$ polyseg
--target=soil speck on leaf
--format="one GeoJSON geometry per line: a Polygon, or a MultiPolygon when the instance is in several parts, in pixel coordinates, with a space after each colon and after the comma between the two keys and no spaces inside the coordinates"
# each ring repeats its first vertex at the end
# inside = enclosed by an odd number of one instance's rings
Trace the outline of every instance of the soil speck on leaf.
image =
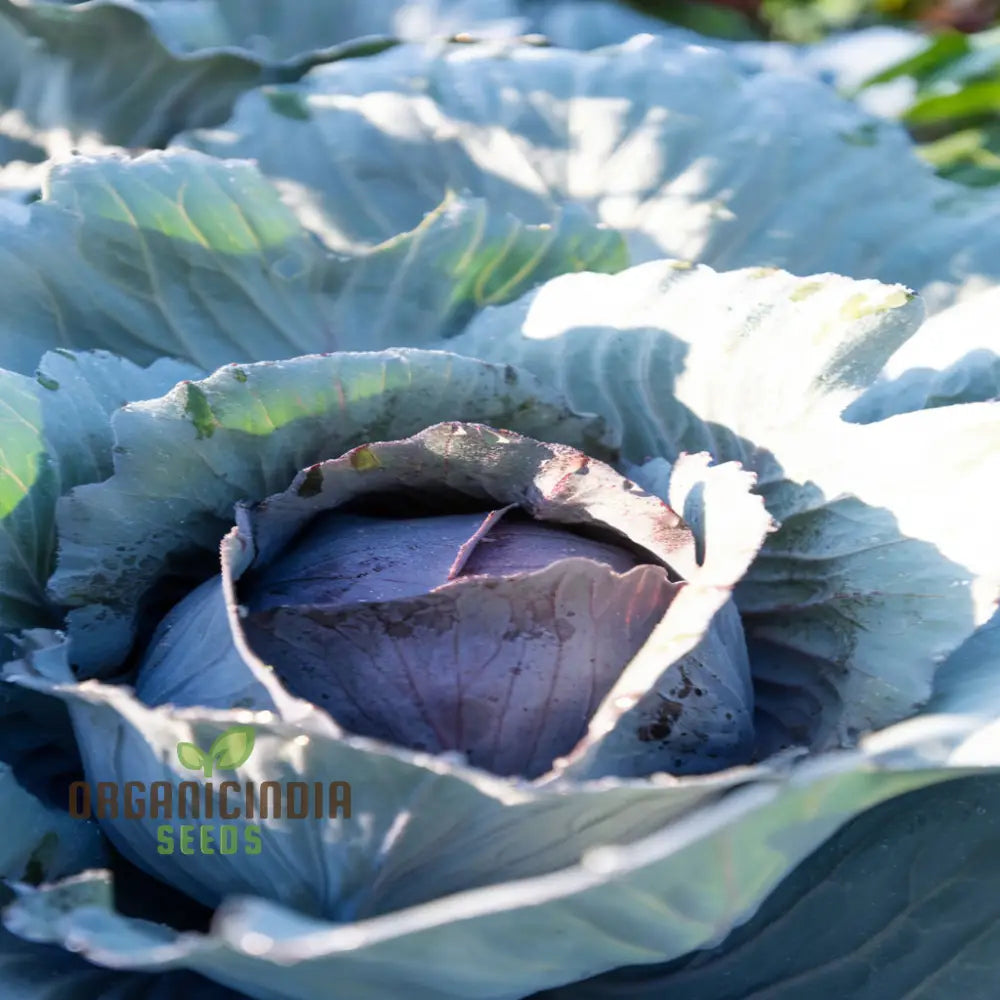
{"type": "Polygon", "coordinates": [[[639,727],[637,734],[639,740],[645,742],[652,742],[666,739],[671,733],[674,725],[681,714],[683,707],[680,702],[667,699],[663,699],[657,710],[654,720],[650,723],[639,727]]]}
{"type": "Polygon", "coordinates": [[[310,498],[316,496],[322,491],[323,479],[323,474],[320,465],[316,464],[308,468],[302,482],[296,491],[299,496],[305,498],[310,498]]]}

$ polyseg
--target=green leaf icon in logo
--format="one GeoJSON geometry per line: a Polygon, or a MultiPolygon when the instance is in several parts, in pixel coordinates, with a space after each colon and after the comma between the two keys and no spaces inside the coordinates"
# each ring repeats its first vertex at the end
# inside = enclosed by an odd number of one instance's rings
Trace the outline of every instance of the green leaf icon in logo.
{"type": "Polygon", "coordinates": [[[192,743],[182,742],[177,744],[177,756],[181,763],[186,769],[195,770],[201,770],[205,765],[206,757],[198,746],[192,743]]]}
{"type": "Polygon", "coordinates": [[[202,770],[206,778],[212,777],[214,765],[223,770],[233,770],[247,761],[252,754],[255,738],[254,729],[249,726],[234,726],[220,734],[214,741],[207,753],[193,743],[183,742],[177,744],[177,755],[180,762],[187,770],[202,770]]]}
{"type": "Polygon", "coordinates": [[[248,726],[237,726],[229,729],[216,738],[209,751],[209,758],[216,761],[218,768],[226,770],[233,770],[247,761],[252,754],[255,738],[254,730],[248,726]]]}

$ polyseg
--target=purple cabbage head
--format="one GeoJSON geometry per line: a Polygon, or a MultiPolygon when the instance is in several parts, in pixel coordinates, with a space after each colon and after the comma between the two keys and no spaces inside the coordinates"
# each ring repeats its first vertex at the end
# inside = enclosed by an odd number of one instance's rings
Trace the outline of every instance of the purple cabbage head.
{"type": "MultiPolygon", "coordinates": [[[[613,694],[618,698],[625,672],[651,639],[695,566],[693,533],[668,505],[607,466],[565,446],[547,444],[477,425],[445,424],[406,440],[368,445],[302,472],[286,492],[240,510],[235,535],[244,553],[240,567],[224,567],[231,605],[240,609],[230,622],[259,666],[269,666],[287,691],[326,710],[345,731],[425,753],[460,753],[471,765],[505,776],[537,778],[586,744],[595,716],[613,694]]],[[[624,693],[642,709],[633,714],[615,772],[702,771],[747,757],[752,703],[743,638],[734,612],[687,660],[658,664],[655,690],[624,693]],[[687,713],[685,699],[701,708],[687,713]]],[[[181,605],[147,655],[149,671],[163,670],[161,646],[189,613],[181,605]]]]}

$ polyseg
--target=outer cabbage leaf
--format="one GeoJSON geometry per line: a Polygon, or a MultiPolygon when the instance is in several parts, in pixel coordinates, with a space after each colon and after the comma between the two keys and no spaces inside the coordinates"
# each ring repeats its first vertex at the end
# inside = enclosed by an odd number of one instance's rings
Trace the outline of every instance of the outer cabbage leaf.
{"type": "Polygon", "coordinates": [[[661,774],[644,781],[591,783],[547,788],[496,777],[450,759],[343,734],[325,713],[274,688],[276,713],[144,706],[125,688],[89,682],[77,686],[59,654],[66,652],[57,635],[35,635],[36,644],[22,660],[10,662],[4,673],[18,684],[55,694],[70,706],[90,781],[172,781],[191,779],[190,773],[179,768],[175,751],[178,742],[206,746],[234,723],[256,730],[253,757],[237,774],[248,780],[351,781],[351,817],[296,821],[228,820],[242,835],[247,826],[259,826],[263,846],[260,854],[214,855],[161,854],[156,851],[158,819],[105,821],[104,828],[117,847],[136,864],[210,907],[232,893],[251,893],[279,901],[306,914],[345,921],[366,919],[433,901],[452,893],[539,876],[575,863],[590,848],[634,842],[698,806],[713,801],[754,776],[774,781],[788,768],[785,761],[758,768],[735,768],[721,775],[679,779],[661,774]],[[102,749],[102,733],[113,732],[129,749],[129,758],[114,759],[102,749]],[[433,800],[436,809],[417,807],[433,800]]]}
{"type": "Polygon", "coordinates": [[[189,134],[179,141],[218,155],[253,156],[282,187],[289,205],[308,208],[313,227],[339,235],[343,249],[373,244],[415,224],[447,188],[468,189],[528,221],[542,222],[552,201],[583,203],[601,220],[626,232],[635,261],[667,256],[731,267],[775,264],[802,273],[825,271],[903,282],[924,293],[932,309],[997,280],[1000,201],[994,193],[965,191],[932,176],[900,127],[860,112],[821,83],[770,71],[748,75],[723,52],[644,37],[620,47],[587,52],[487,44],[432,50],[404,46],[365,61],[322,67],[282,91],[281,104],[298,108],[294,117],[275,110],[272,95],[248,93],[224,129],[189,134]]]}
{"type": "MultiPolygon", "coordinates": [[[[152,974],[114,971],[98,967],[60,947],[30,942],[0,928],[0,986],[5,996],[22,1000],[175,1000],[179,995],[191,1000],[245,1000],[246,995],[235,993],[194,973],[184,972],[152,974]]],[[[4,886],[0,891],[0,901],[6,904],[14,895],[4,886]]]]}
{"type": "MultiPolygon", "coordinates": [[[[72,145],[162,146],[181,129],[217,124],[225,120],[241,92],[267,82],[294,80],[319,62],[364,55],[395,43],[390,37],[370,37],[339,45],[314,39],[309,53],[296,53],[294,58],[272,58],[273,53],[256,54],[226,45],[211,17],[212,9],[202,0],[141,3],[92,2],[75,4],[37,0],[0,0],[0,47],[5,57],[0,74],[0,101],[15,114],[6,127],[12,141],[33,148],[55,155],[68,152],[72,145]],[[192,43],[198,52],[183,51],[192,43]]],[[[247,4],[250,9],[264,10],[259,4],[247,4]]]]}
{"type": "Polygon", "coordinates": [[[488,358],[501,355],[558,387],[576,408],[602,413],[623,437],[625,456],[633,461],[704,449],[720,460],[736,459],[758,475],[758,488],[781,528],[768,542],[735,593],[749,641],[758,702],[761,752],[790,743],[831,746],[910,715],[930,698],[935,670],[993,612],[999,585],[1000,539],[993,511],[993,484],[1000,479],[1000,405],[983,403],[913,412],[867,425],[847,424],[838,416],[870,384],[893,351],[912,333],[922,309],[904,290],[826,275],[803,279],[758,269],[720,274],[664,262],[646,264],[614,276],[564,276],[515,304],[483,315],[451,343],[456,350],[488,358]]]}
{"type": "MultiPolygon", "coordinates": [[[[584,0],[544,0],[534,5],[533,28],[542,33],[554,44],[565,48],[590,49],[624,43],[636,34],[652,34],[671,44],[707,46],[725,51],[747,74],[765,71],[799,75],[828,83],[838,91],[849,93],[863,109],[892,118],[909,103],[912,87],[873,84],[858,92],[862,85],[900,61],[916,54],[927,44],[927,36],[908,27],[878,25],[831,33],[813,44],[796,44],[773,40],[761,41],[753,35],[742,38],[713,37],[648,16],[621,3],[584,0]]],[[[954,48],[950,35],[941,40],[954,48]]]]}
{"type": "Polygon", "coordinates": [[[958,779],[900,796],[863,814],[839,831],[783,882],[754,917],[716,948],[688,956],[666,966],[629,969],[539,996],[535,1000],[696,1000],[837,1000],[849,996],[853,1000],[987,998],[995,986],[995,958],[1000,941],[1000,875],[995,846],[1000,826],[1000,779],[991,775],[958,779]],[[850,919],[830,920],[830,913],[850,913],[850,919]]]}
{"type": "MultiPolygon", "coordinates": [[[[76,485],[105,479],[112,471],[111,412],[131,398],[158,395],[194,370],[174,361],[162,360],[145,369],[103,353],[77,355],[63,352],[46,355],[34,378],[0,370],[0,660],[7,660],[14,650],[13,635],[20,629],[60,623],[62,611],[46,597],[46,582],[55,565],[56,543],[55,515],[58,497],[76,485]]],[[[60,794],[79,762],[66,712],[50,699],[10,687],[0,691],[0,760],[11,766],[19,782],[49,803],[60,794]]]]}
{"type": "Polygon", "coordinates": [[[896,414],[959,403],[995,400],[1000,398],[1000,360],[995,329],[996,316],[1000,310],[1000,289],[994,289],[953,306],[930,318],[912,338],[891,357],[873,385],[844,412],[845,419],[865,423],[896,414]]]}
{"type": "Polygon", "coordinates": [[[9,819],[0,850],[0,878],[8,880],[29,880],[34,883],[58,878],[86,867],[107,863],[101,835],[96,822],[71,819],[64,811],[46,806],[22,787],[7,764],[0,764],[0,808],[9,819]]]}
{"type": "MultiPolygon", "coordinates": [[[[173,862],[169,880],[204,899],[213,885],[265,887],[266,895],[229,899],[216,914],[210,934],[176,933],[166,926],[119,916],[110,909],[108,874],[95,872],[37,890],[24,887],[5,917],[8,928],[34,941],[71,942],[92,961],[117,968],[189,968],[260,998],[307,998],[332,981],[352,996],[476,997],[511,998],[617,966],[666,960],[712,943],[749,917],[781,878],[850,816],[887,798],[975,767],[995,767],[995,732],[970,717],[924,717],[866,739],[859,750],[795,764],[787,760],[707,778],[585,783],[570,790],[527,789],[441,760],[338,736],[312,706],[304,706],[294,725],[260,714],[146,708],[122,689],[91,682],[81,685],[32,673],[30,660],[16,665],[20,683],[50,691],[70,704],[92,781],[103,775],[138,780],[177,778],[171,750],[181,740],[205,744],[234,722],[252,723],[258,732],[254,760],[242,773],[258,779],[337,774],[355,783],[358,818],[325,824],[321,849],[312,823],[265,823],[263,851],[222,868],[196,856],[173,862]],[[438,809],[412,809],[415,795],[433,795],[438,809]],[[109,755],[104,751],[110,731],[125,753],[109,755]],[[427,953],[448,954],[448,963],[427,963],[427,953]],[[402,809],[409,820],[391,836],[402,809]],[[572,935],[551,933],[569,921],[572,935]],[[339,906],[323,914],[323,897],[339,906]],[[625,818],[633,803],[638,827],[625,818]]],[[[161,874],[172,862],[138,832],[145,823],[121,821],[108,830],[161,874]]]]}
{"type": "Polygon", "coordinates": [[[76,355],[62,352],[47,354],[34,378],[0,370],[0,657],[5,651],[6,634],[16,629],[56,624],[60,616],[45,594],[46,581],[54,568],[56,543],[55,513],[58,498],[76,485],[105,479],[112,471],[111,413],[130,399],[156,396],[196,370],[169,360],[161,360],[146,369],[104,353],[76,355]]]}
{"type": "Polygon", "coordinates": [[[232,525],[236,500],[259,500],[286,487],[298,470],[363,443],[407,436],[438,420],[457,419],[494,423],[537,438],[571,444],[598,458],[612,454],[601,420],[572,413],[556,393],[510,366],[489,364],[442,352],[402,351],[305,357],[275,364],[227,366],[206,380],[181,384],[161,399],[120,410],[112,419],[116,445],[114,475],[104,483],[71,494],[60,507],[60,559],[49,587],[54,601],[79,609],[69,615],[74,662],[86,672],[111,669],[123,659],[133,639],[137,605],[164,571],[194,557],[199,582],[219,571],[215,558],[221,538],[232,525]]]}
{"type": "Polygon", "coordinates": [[[433,341],[458,329],[482,305],[508,301],[545,279],[568,270],[618,270],[627,263],[622,239],[610,229],[596,230],[579,211],[556,211],[544,226],[526,226],[482,202],[450,198],[415,229],[362,256],[346,258],[329,255],[278,200],[269,183],[248,163],[219,162],[200,154],[154,153],[130,161],[116,156],[74,159],[52,170],[46,200],[0,218],[3,248],[1,291],[6,306],[0,322],[0,364],[30,373],[47,347],[105,348],[143,364],[167,354],[210,368],[232,361],[257,361],[350,347],[372,348],[433,341]]]}
{"type": "Polygon", "coordinates": [[[526,1],[534,15],[532,27],[556,45],[564,48],[588,50],[622,43],[639,34],[658,35],[682,45],[691,44],[716,44],[723,48],[729,43],[717,38],[708,38],[696,32],[644,13],[623,3],[594,0],[581,3],[576,0],[544,0],[540,2],[526,1]]]}
{"type": "MultiPolygon", "coordinates": [[[[175,973],[154,977],[147,974],[115,972],[98,968],[62,948],[31,943],[0,928],[0,988],[4,996],[24,1000],[169,1000],[181,993],[192,1000],[239,1000],[239,996],[192,973],[175,973]]],[[[57,879],[83,868],[107,862],[97,823],[71,819],[61,810],[47,809],[16,785],[8,769],[0,765],[0,803],[6,816],[18,816],[17,824],[8,823],[0,864],[4,879],[57,879]]],[[[0,905],[7,906],[15,895],[5,884],[0,886],[0,905]]]]}
{"type": "Polygon", "coordinates": [[[105,348],[142,364],[170,354],[202,365],[299,353],[322,344],[315,333],[323,321],[315,285],[325,257],[274,197],[270,187],[249,164],[221,164],[202,157],[177,157],[151,154],[132,161],[117,157],[73,160],[52,169],[46,199],[25,209],[20,220],[4,219],[2,362],[6,367],[31,372],[41,352],[50,347],[105,348]]]}
{"type": "Polygon", "coordinates": [[[935,678],[934,694],[928,706],[929,711],[964,713],[1000,713],[1000,693],[997,689],[996,679],[1000,664],[1000,607],[987,622],[978,629],[943,662],[935,678]]]}
{"type": "Polygon", "coordinates": [[[190,0],[180,12],[161,0],[142,0],[134,7],[151,21],[163,42],[171,48],[192,51],[221,46],[238,49],[265,61],[294,61],[296,57],[369,36],[381,36],[406,41],[442,38],[468,31],[483,34],[516,34],[528,25],[519,15],[516,0],[378,0],[360,5],[350,0],[270,0],[266,3],[247,3],[240,0],[190,0]]]}

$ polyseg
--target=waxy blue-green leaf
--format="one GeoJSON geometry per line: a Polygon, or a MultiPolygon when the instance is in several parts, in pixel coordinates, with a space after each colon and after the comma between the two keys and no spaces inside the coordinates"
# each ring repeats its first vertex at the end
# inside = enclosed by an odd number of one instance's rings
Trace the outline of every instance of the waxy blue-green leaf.
{"type": "Polygon", "coordinates": [[[532,791],[435,759],[337,737],[314,711],[303,711],[294,726],[240,713],[145,708],[122,689],[91,682],[81,685],[31,675],[29,663],[20,682],[46,689],[70,703],[92,780],[122,770],[133,780],[173,779],[170,749],[183,738],[203,743],[234,721],[253,719],[259,741],[248,773],[274,779],[336,773],[355,782],[351,806],[359,816],[329,824],[322,842],[309,822],[266,822],[261,854],[234,858],[160,855],[137,821],[107,824],[122,847],[182,888],[205,897],[215,884],[236,895],[222,903],[208,934],[178,933],[168,927],[118,915],[111,906],[109,876],[99,871],[37,890],[24,887],[4,918],[9,929],[34,941],[71,942],[93,962],[121,969],[192,969],[261,1000],[309,1000],[333,981],[351,997],[514,998],[619,966],[668,960],[709,944],[750,917],[785,875],[850,817],[882,800],[978,768],[997,768],[996,731],[969,717],[923,717],[867,739],[860,749],[794,765],[787,761],[710,778],[582,784],[570,792],[532,791]],[[405,801],[409,810],[407,827],[390,836],[390,826],[405,801]],[[112,757],[103,751],[110,731],[124,751],[112,757]],[[426,962],[427,954],[448,955],[448,962],[426,962]],[[436,808],[413,808],[427,794],[436,808]],[[632,804],[639,827],[626,821],[632,804]]]}
{"type": "MultiPolygon", "coordinates": [[[[825,82],[840,92],[851,95],[861,107],[880,114],[887,90],[874,86],[857,93],[875,74],[922,49],[927,43],[927,36],[908,27],[880,24],[834,33],[811,44],[796,44],[774,39],[760,41],[758,31],[714,30],[708,26],[692,30],[679,23],[648,15],[614,0],[544,0],[540,3],[525,0],[535,16],[531,26],[557,46],[573,49],[589,49],[622,44],[638,34],[649,34],[678,47],[694,45],[722,50],[747,73],[772,72],[801,76],[825,82]]],[[[695,5],[697,19],[705,16],[702,5],[695,5]]],[[[679,8],[673,16],[684,13],[679,8]]]]}
{"type": "Polygon", "coordinates": [[[317,61],[323,58],[323,49],[375,35],[408,42],[444,37],[470,31],[480,34],[514,34],[527,24],[518,16],[518,0],[374,0],[360,5],[352,0],[268,0],[264,3],[239,0],[189,0],[178,12],[175,5],[156,0],[141,0],[133,6],[150,20],[162,40],[171,48],[193,51],[220,46],[239,49],[262,60],[292,62],[309,54],[317,61]]]}
{"type": "Polygon", "coordinates": [[[165,50],[176,56],[194,57],[195,66],[221,64],[226,56],[234,66],[255,65],[265,79],[279,72],[290,77],[299,67],[327,60],[342,47],[354,41],[359,55],[367,54],[366,44],[444,38],[471,30],[483,35],[514,34],[528,26],[515,0],[371,0],[362,6],[350,0],[180,0],[108,0],[98,3],[75,0],[4,0],[0,12],[23,30],[57,45],[79,58],[95,50],[80,43],[99,31],[112,32],[133,42],[135,47],[124,52],[104,52],[105,60],[116,57],[124,67],[165,50]]]}
{"type": "Polygon", "coordinates": [[[1000,714],[1000,691],[997,687],[996,680],[1000,666],[1000,606],[989,620],[977,630],[943,662],[935,677],[934,693],[927,710],[943,712],[1000,714]]]}
{"type": "Polygon", "coordinates": [[[911,339],[892,356],[872,386],[844,411],[844,419],[866,423],[900,413],[935,407],[1000,399],[1000,345],[996,333],[996,317],[1000,308],[1000,289],[993,289],[950,307],[930,318],[911,339]]]}
{"type": "Polygon", "coordinates": [[[684,957],[666,966],[627,969],[539,996],[533,1000],[734,1000],[885,1000],[905,997],[920,1000],[991,997],[995,986],[995,960],[1000,941],[1000,863],[995,846],[1000,828],[1000,778],[994,774],[953,780],[901,796],[875,808],[848,824],[805,861],[773,893],[753,919],[732,933],[719,947],[684,957]]]}
{"type": "Polygon", "coordinates": [[[198,153],[151,153],[132,160],[117,156],[73,159],[52,169],[45,200],[27,207],[12,206],[0,216],[0,294],[5,305],[0,320],[0,366],[31,373],[46,348],[107,349],[143,365],[167,354],[210,369],[226,363],[269,360],[331,350],[431,344],[456,331],[482,306],[509,301],[548,278],[572,270],[620,270],[627,262],[623,241],[615,231],[593,226],[581,210],[553,210],[545,225],[529,226],[481,201],[449,197],[413,229],[362,255],[345,257],[329,254],[280,202],[275,191],[250,163],[216,161],[198,153]]]}
{"type": "MultiPolygon", "coordinates": [[[[0,927],[0,990],[3,996],[18,1000],[175,1000],[178,996],[191,1000],[246,1000],[246,994],[236,993],[193,973],[179,972],[154,974],[117,971],[98,967],[59,946],[32,943],[0,927]]],[[[4,886],[0,891],[0,904],[6,905],[14,895],[4,886]]]]}
{"type": "Polygon", "coordinates": [[[301,108],[293,118],[274,109],[272,96],[258,91],[245,96],[223,129],[186,134],[177,141],[218,155],[254,157],[308,224],[345,249],[371,245],[416,224],[449,188],[470,191],[527,221],[544,222],[552,203],[579,202],[602,221],[626,232],[635,262],[666,256],[726,267],[777,265],[799,274],[827,271],[904,283],[924,294],[932,310],[1000,279],[1000,197],[991,192],[967,191],[932,176],[901,127],[864,113],[817,81],[776,72],[744,73],[739,62],[720,51],[646,37],[594,52],[488,44],[431,49],[403,46],[367,60],[323,66],[281,91],[281,103],[301,108]]]}
{"type": "Polygon", "coordinates": [[[680,44],[727,44],[720,39],[707,37],[621,3],[605,0],[553,0],[534,4],[527,0],[534,15],[532,27],[558,47],[587,50],[622,43],[639,34],[658,34],[680,44]]]}
{"type": "MultiPolygon", "coordinates": [[[[349,2],[314,3],[312,19],[304,18],[300,2],[280,11],[278,3],[216,4],[204,0],[70,3],[45,0],[0,0],[0,103],[14,111],[18,127],[14,139],[28,142],[54,155],[67,152],[71,145],[163,146],[179,130],[224,122],[242,91],[270,82],[295,80],[317,63],[367,55],[393,45],[391,10],[367,3],[351,25],[344,22],[349,2]],[[273,28],[276,13],[290,37],[277,38],[262,51],[254,28],[273,28]],[[325,20],[330,30],[317,36],[315,20],[325,20]],[[234,29],[228,32],[219,8],[225,8],[234,29]]],[[[414,27],[412,38],[436,31],[434,22],[414,27]]]]}
{"type": "MultiPolygon", "coordinates": [[[[18,0],[0,0],[0,47],[6,57],[0,75],[0,99],[6,107],[14,109],[20,124],[19,136],[51,155],[65,153],[75,141],[91,147],[109,144],[152,146],[165,144],[180,129],[224,122],[239,94],[264,81],[269,74],[261,62],[246,55],[218,51],[185,59],[169,51],[156,37],[148,21],[131,8],[98,2],[76,5],[18,0]]],[[[304,62],[296,68],[289,67],[289,79],[295,79],[309,68],[304,62]]]]}
{"type": "MultiPolygon", "coordinates": [[[[78,609],[69,615],[74,661],[87,673],[108,671],[125,656],[132,639],[137,605],[167,567],[184,557],[212,555],[233,523],[233,504],[239,500],[259,500],[286,487],[299,470],[367,442],[407,436],[437,421],[459,419],[498,424],[540,439],[571,444],[598,458],[610,454],[602,421],[570,412],[556,392],[509,366],[489,364],[440,352],[393,351],[380,353],[311,356],[278,363],[225,367],[204,381],[183,383],[159,400],[122,409],[112,419],[116,447],[114,475],[104,483],[70,495],[60,510],[60,560],[49,587],[54,600],[78,609]]],[[[175,662],[193,671],[200,665],[179,647],[175,662]]],[[[211,657],[227,655],[216,645],[211,657]]],[[[218,569],[210,563],[203,579],[218,569]]]]}
{"type": "Polygon", "coordinates": [[[255,360],[305,352],[324,346],[318,332],[326,325],[316,288],[326,257],[277,200],[267,182],[248,164],[222,164],[204,158],[150,154],[132,161],[116,156],[74,159],[51,170],[46,198],[24,210],[22,220],[2,219],[4,316],[0,320],[0,362],[7,368],[31,372],[46,348],[107,349],[141,364],[168,354],[207,367],[233,360],[255,360]]]}
{"type": "MultiPolygon", "coordinates": [[[[254,727],[255,751],[241,769],[240,781],[315,782],[347,781],[351,785],[347,815],[335,809],[332,818],[324,795],[322,815],[317,819],[310,784],[309,815],[300,820],[246,816],[241,795],[229,794],[228,806],[237,801],[242,815],[228,819],[244,844],[248,827],[260,828],[261,852],[190,854],[157,851],[160,818],[108,818],[101,824],[110,838],[131,861],[211,907],[230,894],[253,894],[277,900],[305,914],[351,920],[371,918],[477,887],[542,876],[574,864],[591,848],[635,842],[694,808],[713,801],[755,775],[768,782],[783,780],[789,762],[777,762],[765,768],[735,768],[719,776],[679,779],[662,774],[642,781],[600,782],[542,787],[494,776],[451,759],[346,735],[318,708],[277,691],[277,713],[145,706],[123,687],[75,682],[64,660],[65,645],[57,634],[38,634],[23,659],[9,663],[4,674],[18,684],[54,695],[69,705],[89,781],[178,783],[192,778],[174,751],[178,743],[206,746],[233,725],[254,727]],[[129,752],[110,756],[102,748],[109,731],[129,752]],[[434,802],[435,808],[417,808],[422,802],[434,802]],[[400,813],[410,816],[400,827],[400,813]]],[[[169,823],[177,839],[179,825],[176,807],[169,823]]],[[[212,819],[195,824],[214,828],[212,819]]]]}
{"type": "Polygon", "coordinates": [[[57,610],[45,595],[46,581],[54,568],[56,545],[55,515],[58,498],[75,486],[104,479],[112,472],[112,437],[109,414],[130,400],[157,396],[183,378],[196,373],[190,367],[164,359],[145,369],[104,353],[78,354],[59,352],[46,355],[34,378],[0,369],[0,659],[8,651],[4,636],[15,629],[56,624],[59,620],[57,610]]]}
{"type": "Polygon", "coordinates": [[[889,357],[916,329],[923,307],[906,290],[826,275],[804,278],[758,269],[724,273],[663,262],[644,264],[615,276],[564,276],[510,306],[484,313],[451,346],[470,355],[508,359],[557,387],[579,409],[603,414],[623,439],[623,452],[633,463],[656,454],[672,460],[679,452],[707,450],[718,460],[736,459],[758,475],[758,489],[780,526],[735,592],[750,644],[751,663],[758,689],[758,712],[776,724],[773,738],[762,738],[762,753],[789,742],[831,746],[910,715],[929,699],[937,666],[991,616],[1000,588],[1000,530],[992,513],[1000,467],[1000,403],[983,403],[924,410],[865,425],[846,423],[839,415],[870,385],[889,357]]]}
{"type": "Polygon", "coordinates": [[[0,763],[0,815],[6,816],[5,833],[0,846],[0,879],[7,881],[30,881],[34,883],[58,878],[84,868],[107,863],[107,858],[100,832],[95,822],[73,818],[63,809],[45,805],[21,786],[9,765],[0,763]]]}

